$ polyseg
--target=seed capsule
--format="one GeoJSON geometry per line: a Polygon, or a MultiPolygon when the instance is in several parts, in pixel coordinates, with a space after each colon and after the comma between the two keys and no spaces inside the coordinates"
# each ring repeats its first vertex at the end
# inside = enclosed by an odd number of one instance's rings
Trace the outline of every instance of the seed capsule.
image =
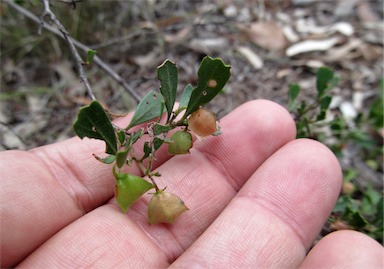
{"type": "Polygon", "coordinates": [[[188,120],[188,128],[194,132],[197,136],[201,137],[205,137],[211,135],[217,131],[216,118],[216,116],[211,112],[203,108],[201,108],[191,114],[188,120]]]}
{"type": "Polygon", "coordinates": [[[180,154],[185,154],[189,153],[189,149],[191,148],[193,144],[192,139],[192,135],[188,132],[180,130],[180,131],[175,132],[171,137],[172,142],[168,145],[168,153],[173,155],[180,154]]]}
{"type": "Polygon", "coordinates": [[[148,206],[148,223],[150,224],[167,223],[172,224],[176,219],[178,217],[183,213],[188,210],[184,203],[179,197],[174,194],[162,191],[158,191],[151,199],[148,206]]]}

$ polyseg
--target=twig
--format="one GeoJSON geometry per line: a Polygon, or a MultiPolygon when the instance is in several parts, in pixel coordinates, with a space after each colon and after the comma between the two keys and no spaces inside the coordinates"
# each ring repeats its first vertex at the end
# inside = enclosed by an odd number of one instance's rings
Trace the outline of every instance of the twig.
{"type": "Polygon", "coordinates": [[[84,71],[83,66],[82,68],[83,61],[76,48],[71,38],[69,38],[69,34],[61,23],[56,17],[54,13],[51,11],[50,7],[49,0],[43,0],[44,8],[44,12],[41,18],[41,22],[43,26],[44,24],[44,20],[45,18],[49,18],[57,27],[62,34],[64,38],[67,42],[70,48],[72,54],[75,59],[80,78],[80,79],[84,84],[88,93],[92,100],[96,100],[90,85],[84,71]]]}
{"type": "MultiPolygon", "coordinates": [[[[128,92],[137,103],[142,99],[131,86],[119,75],[113,70],[99,57],[95,55],[92,62],[94,62],[118,83],[128,92]]],[[[22,14],[41,26],[41,20],[36,16],[32,13],[15,3],[11,0],[4,0],[7,4],[18,12],[22,14]]],[[[71,40],[74,45],[78,48],[82,50],[86,53],[88,49],[88,47],[80,42],[74,39],[69,36],[66,37],[71,40]]],[[[42,27],[47,30],[63,38],[64,38],[63,34],[55,28],[47,24],[43,24],[42,27]]]]}

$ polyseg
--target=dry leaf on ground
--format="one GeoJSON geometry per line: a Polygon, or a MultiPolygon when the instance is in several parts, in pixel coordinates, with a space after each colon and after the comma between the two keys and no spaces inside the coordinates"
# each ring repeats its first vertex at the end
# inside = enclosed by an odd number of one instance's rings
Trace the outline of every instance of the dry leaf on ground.
{"type": "Polygon", "coordinates": [[[241,31],[246,34],[251,41],[255,44],[259,46],[268,50],[272,50],[276,51],[284,49],[287,45],[287,41],[283,32],[281,28],[277,23],[273,22],[254,22],[249,27],[242,25],[238,26],[241,31]]]}
{"type": "Polygon", "coordinates": [[[263,60],[252,50],[248,47],[242,46],[240,46],[235,49],[246,58],[256,70],[261,69],[263,66],[263,60]]]}
{"type": "Polygon", "coordinates": [[[315,51],[325,51],[333,47],[334,46],[338,43],[339,43],[340,39],[339,37],[335,37],[331,38],[322,40],[308,40],[301,42],[295,44],[286,49],[286,55],[290,57],[298,54],[315,51]]]}

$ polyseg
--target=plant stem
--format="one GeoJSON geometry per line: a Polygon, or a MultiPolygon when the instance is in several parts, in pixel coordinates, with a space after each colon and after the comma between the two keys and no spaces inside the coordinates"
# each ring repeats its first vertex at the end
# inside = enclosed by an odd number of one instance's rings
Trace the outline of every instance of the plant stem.
{"type": "MultiPolygon", "coordinates": [[[[92,62],[94,62],[111,77],[118,83],[131,95],[134,100],[138,103],[141,99],[140,95],[119,75],[109,67],[106,63],[101,60],[101,58],[95,55],[92,62]]],[[[12,0],[2,0],[18,12],[22,14],[41,26],[42,27],[50,32],[65,38],[60,31],[53,27],[47,24],[41,25],[41,20],[33,14],[24,8],[17,4],[12,0]]],[[[88,48],[87,46],[74,39],[69,36],[66,37],[72,41],[74,45],[82,50],[82,51],[87,52],[88,48]]]]}
{"type": "Polygon", "coordinates": [[[92,100],[96,100],[91,87],[85,74],[83,67],[82,68],[83,61],[76,48],[71,38],[69,38],[69,34],[61,23],[57,18],[50,8],[49,0],[43,0],[44,7],[44,11],[42,16],[41,17],[41,21],[42,25],[44,24],[44,20],[47,16],[54,23],[62,34],[64,38],[67,42],[68,44],[72,54],[75,59],[76,64],[79,74],[80,79],[84,84],[88,93],[92,100]]]}
{"type": "MultiPolygon", "coordinates": [[[[160,190],[153,177],[152,172],[151,174],[152,162],[150,158],[150,162],[148,166],[149,167],[145,167],[142,162],[143,161],[136,159],[138,158],[132,157],[132,161],[133,159],[138,165],[143,174],[149,178],[154,186],[156,192],[160,190]]],[[[153,155],[152,153],[151,155],[153,155]]]]}
{"type": "Polygon", "coordinates": [[[160,189],[158,187],[153,177],[154,176],[149,175],[151,176],[148,176],[150,179],[152,183],[153,184],[156,191],[157,192],[159,192],[160,189]]]}

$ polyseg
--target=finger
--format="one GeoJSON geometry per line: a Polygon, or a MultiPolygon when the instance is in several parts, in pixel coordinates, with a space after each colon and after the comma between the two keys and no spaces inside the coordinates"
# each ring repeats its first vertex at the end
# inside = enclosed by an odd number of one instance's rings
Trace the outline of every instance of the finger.
{"type": "Polygon", "coordinates": [[[345,231],[347,230],[331,233],[318,242],[310,252],[299,268],[369,268],[384,268],[384,249],[380,244],[371,238],[361,233],[353,231],[345,231]]]}
{"type": "Polygon", "coordinates": [[[150,243],[148,237],[138,225],[132,220],[123,214],[115,205],[108,204],[97,208],[63,229],[25,259],[19,266],[21,268],[124,268],[166,268],[168,264],[165,254],[154,244],[150,243]]]}
{"type": "MultiPolygon", "coordinates": [[[[191,210],[183,214],[174,225],[147,225],[146,207],[151,195],[146,195],[132,206],[128,212],[129,226],[126,215],[120,214],[119,220],[106,226],[103,234],[87,228],[93,226],[92,222],[97,222],[98,218],[102,217],[99,212],[103,209],[103,217],[108,218],[107,210],[100,208],[89,213],[88,221],[82,223],[85,238],[96,238],[122,230],[133,229],[130,225],[137,225],[144,232],[129,236],[130,249],[116,249],[119,251],[142,257],[149,254],[141,251],[141,244],[147,245],[160,251],[164,260],[158,263],[171,262],[193,243],[196,239],[212,222],[246,181],[267,158],[282,146],[295,137],[295,127],[291,117],[286,110],[272,102],[259,100],[247,103],[226,116],[220,123],[225,134],[215,137],[209,138],[201,142],[196,142],[190,155],[178,156],[169,160],[158,169],[162,176],[161,181],[169,187],[166,189],[181,196],[191,210]]],[[[44,254],[54,257],[56,251],[61,252],[65,241],[73,239],[72,244],[81,243],[82,237],[77,236],[78,232],[77,224],[80,219],[52,238],[33,255],[26,260],[24,264],[38,266],[44,254]]],[[[90,252],[95,249],[104,249],[97,240],[93,240],[80,253],[74,251],[67,255],[68,260],[81,261],[81,257],[87,257],[96,263],[99,258],[108,255],[102,251],[97,255],[91,256],[90,252]]],[[[125,240],[118,237],[111,237],[111,245],[114,241],[125,240]]],[[[53,264],[60,261],[51,260],[53,264]]]]}
{"type": "Polygon", "coordinates": [[[289,143],[277,152],[262,165],[239,192],[225,210],[207,230],[173,265],[174,268],[196,267],[203,268],[293,268],[298,266],[304,258],[307,250],[329,215],[338,196],[341,185],[341,174],[339,165],[337,160],[329,150],[319,143],[309,140],[298,140],[289,143]]]}
{"type": "MultiPolygon", "coordinates": [[[[105,147],[104,142],[91,139],[72,138],[63,142],[38,148],[28,152],[18,151],[8,151],[0,153],[0,170],[2,174],[2,186],[0,190],[0,207],[1,225],[0,233],[2,241],[1,246],[1,265],[5,267],[15,264],[59,230],[92,209],[106,202],[113,196],[114,188],[114,181],[111,171],[111,166],[102,164],[93,159],[92,154],[103,156],[105,147]]],[[[155,167],[162,163],[170,157],[164,150],[160,149],[155,167]]],[[[116,121],[121,126],[126,126],[130,120],[130,116],[116,121]]],[[[134,165],[131,169],[131,173],[140,174],[139,170],[134,165]]],[[[142,147],[142,142],[138,142],[135,146],[142,147]]]]}

